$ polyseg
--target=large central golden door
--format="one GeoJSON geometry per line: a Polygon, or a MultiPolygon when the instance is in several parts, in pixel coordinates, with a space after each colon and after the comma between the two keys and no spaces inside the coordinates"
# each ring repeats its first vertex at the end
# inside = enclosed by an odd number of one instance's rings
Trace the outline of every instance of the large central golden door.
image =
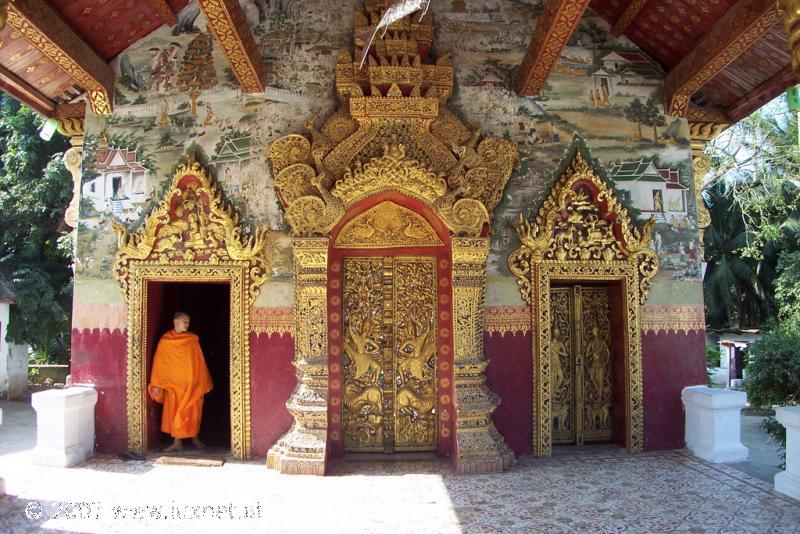
{"type": "Polygon", "coordinates": [[[344,321],[343,357],[344,384],[343,419],[344,450],[354,452],[436,451],[436,327],[437,306],[436,263],[433,257],[387,257],[344,257],[344,280],[343,289],[344,321]]]}
{"type": "Polygon", "coordinates": [[[613,383],[610,338],[609,288],[602,287],[572,286],[551,288],[551,342],[550,346],[552,427],[553,444],[575,443],[579,445],[592,441],[610,441],[613,436],[612,417],[613,383]]]}

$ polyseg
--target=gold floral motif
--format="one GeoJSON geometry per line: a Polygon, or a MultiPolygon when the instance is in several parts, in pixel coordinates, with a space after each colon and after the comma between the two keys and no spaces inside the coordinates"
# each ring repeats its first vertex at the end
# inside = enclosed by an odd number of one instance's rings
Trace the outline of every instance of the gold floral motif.
{"type": "Polygon", "coordinates": [[[75,80],[78,85],[87,90],[88,98],[94,112],[101,115],[111,114],[113,106],[111,98],[115,81],[114,73],[106,63],[61,20],[60,16],[45,2],[25,0],[19,0],[8,5],[7,20],[10,27],[18,32],[33,46],[75,80]]]}
{"type": "Polygon", "coordinates": [[[525,334],[531,332],[531,316],[529,306],[513,306],[511,307],[486,307],[485,311],[486,315],[486,324],[485,329],[487,333],[492,334],[498,333],[502,336],[509,334],[515,335],[518,333],[525,334]]]}
{"type": "Polygon", "coordinates": [[[626,447],[631,452],[641,451],[643,446],[642,378],[640,306],[646,300],[649,284],[658,269],[658,256],[649,248],[652,219],[641,229],[634,226],[628,213],[615,197],[612,190],[590,166],[579,145],[572,160],[545,200],[533,224],[521,219],[517,227],[522,245],[508,257],[510,271],[517,277],[523,299],[530,304],[533,336],[534,390],[534,456],[546,457],[551,454],[553,437],[552,426],[553,409],[551,391],[553,369],[551,365],[551,281],[621,281],[624,294],[624,334],[626,387],[625,395],[626,447]],[[602,249],[595,246],[596,241],[604,243],[602,249]]]}
{"type": "Polygon", "coordinates": [[[146,452],[147,416],[145,393],[147,357],[144,341],[151,337],[146,330],[147,282],[228,282],[230,286],[230,338],[231,448],[235,459],[248,459],[251,451],[249,356],[250,309],[270,271],[265,249],[267,227],[259,228],[252,236],[239,222],[239,215],[224,199],[218,187],[196,162],[190,161],[189,165],[181,165],[172,179],[171,186],[157,208],[148,215],[140,229],[132,233],[115,221],[111,223],[119,239],[114,274],[125,294],[128,314],[127,373],[128,449],[142,454],[146,452]]]}
{"type": "Polygon", "coordinates": [[[710,162],[704,151],[705,144],[713,139],[728,127],[729,123],[722,123],[702,121],[695,121],[690,119],[690,133],[694,180],[695,196],[698,215],[698,227],[700,231],[699,239],[702,244],[702,231],[711,224],[710,215],[702,200],[702,191],[704,187],[704,178],[710,169],[710,162]]]}
{"type": "Polygon", "coordinates": [[[792,65],[795,71],[800,71],[800,1],[796,0],[780,0],[779,3],[784,13],[785,28],[788,35],[787,43],[788,43],[792,57],[792,65]]]}
{"type": "MultiPolygon", "coordinates": [[[[274,141],[267,155],[294,239],[326,238],[357,202],[391,190],[425,203],[452,232],[453,275],[454,347],[460,357],[455,365],[457,470],[461,472],[501,471],[513,462],[513,456],[489,418],[499,401],[485,383],[486,360],[483,354],[484,300],[488,238],[482,237],[518,157],[514,144],[495,137],[480,138],[480,132],[463,125],[446,107],[453,87],[453,71],[449,55],[442,55],[429,65],[426,51],[433,38],[432,16],[419,21],[406,18],[390,25],[384,41],[378,41],[363,71],[349,51],[340,51],[336,58],[336,88],[341,106],[317,129],[312,119],[306,124],[311,139],[294,134],[274,141]]],[[[307,442],[312,443],[309,464],[292,472],[324,472],[326,419],[289,408],[296,420],[289,440],[300,439],[295,429],[302,429],[307,442]]],[[[354,13],[355,57],[359,57],[365,44],[359,35],[375,26],[387,4],[381,0],[365,0],[365,10],[354,13]]],[[[325,322],[299,312],[312,306],[303,295],[306,286],[299,285],[296,302],[296,336],[327,336],[318,330],[325,322]]],[[[427,402],[415,403],[424,388],[408,392],[405,405],[413,426],[419,421],[427,402]]],[[[351,388],[349,404],[362,409],[367,398],[377,399],[374,390],[351,388]],[[352,395],[367,395],[357,402],[352,395]]],[[[295,282],[300,285],[309,271],[299,268],[307,258],[297,259],[304,252],[295,246],[295,282]]],[[[322,293],[326,272],[324,264],[319,266],[313,287],[322,293]]],[[[299,354],[296,364],[300,377],[310,373],[308,364],[299,354]]],[[[368,413],[373,420],[352,419],[377,431],[376,413],[368,413]]],[[[284,457],[291,444],[283,443],[270,458],[284,457]]],[[[323,389],[315,390],[315,397],[325,395],[323,389]]],[[[314,254],[320,259],[327,257],[320,251],[314,254]]],[[[450,428],[442,427],[442,437],[450,428]]],[[[372,231],[360,224],[359,230],[372,231]]],[[[271,466],[278,460],[267,459],[271,466]]]]}
{"type": "Polygon", "coordinates": [[[339,248],[385,248],[442,246],[443,242],[422,216],[402,206],[390,201],[385,201],[371,208],[345,224],[338,235],[334,247],[339,248]]]}
{"type": "Polygon", "coordinates": [[[675,333],[682,332],[687,333],[705,330],[705,316],[703,306],[669,305],[661,305],[653,306],[647,305],[642,307],[641,314],[642,332],[658,334],[662,332],[666,334],[671,331],[675,333]]]}
{"type": "Polygon", "coordinates": [[[268,308],[254,307],[251,312],[250,332],[259,334],[263,333],[269,335],[275,334],[282,335],[286,334],[293,335],[294,317],[294,310],[291,308],[268,308]]]}
{"type": "Polygon", "coordinates": [[[266,69],[243,12],[238,2],[229,0],[198,0],[197,5],[202,10],[209,27],[222,47],[234,73],[239,81],[243,91],[247,93],[254,93],[263,92],[265,87],[266,69]]]}
{"type": "Polygon", "coordinates": [[[294,419],[292,427],[267,453],[267,466],[282,473],[323,475],[326,469],[327,449],[327,404],[328,380],[327,353],[328,349],[327,290],[328,238],[295,238],[292,242],[293,247],[295,292],[294,333],[295,353],[293,364],[297,368],[298,384],[285,406],[294,419]]]}

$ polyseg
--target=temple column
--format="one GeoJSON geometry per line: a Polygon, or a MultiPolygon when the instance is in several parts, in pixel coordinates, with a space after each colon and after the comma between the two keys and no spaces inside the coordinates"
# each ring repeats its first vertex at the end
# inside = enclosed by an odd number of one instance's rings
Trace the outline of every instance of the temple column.
{"type": "Polygon", "coordinates": [[[57,129],[59,133],[69,138],[72,147],[64,153],[63,160],[66,168],[70,171],[73,181],[73,192],[71,201],[66,211],[64,219],[65,223],[73,228],[77,227],[79,212],[79,205],[81,189],[81,169],[84,127],[85,103],[67,104],[59,105],[56,110],[57,129]]]}
{"type": "Polygon", "coordinates": [[[486,270],[489,247],[489,238],[469,238],[453,237],[452,242],[452,271],[454,335],[454,373],[456,420],[456,451],[454,460],[456,473],[476,473],[499,472],[513,464],[514,456],[489,418],[500,402],[499,397],[486,386],[485,372],[488,362],[484,355],[483,346],[486,270]]]}
{"type": "Polygon", "coordinates": [[[726,123],[708,122],[700,122],[690,121],[690,132],[693,168],[694,180],[694,189],[696,200],[698,223],[698,236],[701,253],[700,257],[704,259],[704,248],[703,235],[704,231],[711,223],[710,215],[702,200],[702,191],[704,187],[704,179],[710,169],[710,162],[704,151],[705,144],[713,139],[730,125],[726,123]]]}
{"type": "Polygon", "coordinates": [[[269,451],[267,457],[267,466],[282,473],[324,475],[326,466],[328,372],[327,347],[328,328],[327,321],[327,271],[329,238],[293,238],[293,243],[295,298],[294,336],[295,352],[293,363],[297,370],[298,384],[286,405],[294,420],[292,427],[269,451]]]}
{"type": "Polygon", "coordinates": [[[800,71],[800,0],[779,0],[779,4],[783,11],[786,32],[788,36],[787,42],[792,56],[792,65],[795,71],[800,71]]]}

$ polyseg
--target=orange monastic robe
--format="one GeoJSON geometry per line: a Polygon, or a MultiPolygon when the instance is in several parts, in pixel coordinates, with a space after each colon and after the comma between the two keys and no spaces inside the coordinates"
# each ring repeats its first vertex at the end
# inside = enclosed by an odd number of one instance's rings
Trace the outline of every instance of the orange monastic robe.
{"type": "Polygon", "coordinates": [[[200,347],[198,335],[190,332],[176,333],[173,329],[162,336],[156,350],[148,391],[153,400],[164,404],[163,409],[161,430],[177,438],[188,438],[198,435],[202,414],[203,396],[212,389],[213,384],[200,347]],[[153,385],[161,390],[155,395],[152,389],[153,385]]]}

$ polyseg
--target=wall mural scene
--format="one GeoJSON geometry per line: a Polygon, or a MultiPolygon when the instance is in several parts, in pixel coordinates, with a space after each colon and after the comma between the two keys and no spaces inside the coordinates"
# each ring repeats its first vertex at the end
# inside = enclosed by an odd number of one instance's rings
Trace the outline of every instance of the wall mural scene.
{"type": "MultiPolygon", "coordinates": [[[[77,267],[80,277],[108,280],[116,242],[109,225],[112,218],[135,226],[159,199],[176,161],[192,146],[201,150],[227,195],[249,224],[268,224],[271,230],[268,246],[272,257],[272,281],[291,280],[291,254],[288,230],[264,155],[273,140],[290,133],[306,132],[335,110],[334,75],[337,51],[352,48],[353,11],[360,3],[356,0],[321,3],[309,0],[240,1],[267,68],[267,90],[257,94],[243,94],[220,46],[209,32],[199,8],[192,2],[179,13],[177,26],[160,28],[121,53],[112,64],[118,75],[114,113],[106,118],[92,116],[88,122],[83,169],[80,240],[77,267]]],[[[457,81],[448,106],[472,128],[513,141],[521,157],[495,212],[489,263],[489,281],[511,281],[506,258],[518,244],[514,226],[520,213],[530,219],[553,182],[574,134],[581,136],[638,220],[656,219],[652,247],[660,255],[662,267],[656,280],[699,280],[698,247],[687,121],[666,117],[661,103],[663,71],[626,38],[612,39],[607,23],[588,10],[538,97],[519,97],[514,88],[516,73],[543,1],[479,0],[431,1],[436,31],[433,56],[451,55],[457,81]]],[[[507,304],[520,304],[518,294],[506,291],[507,304]]]]}

